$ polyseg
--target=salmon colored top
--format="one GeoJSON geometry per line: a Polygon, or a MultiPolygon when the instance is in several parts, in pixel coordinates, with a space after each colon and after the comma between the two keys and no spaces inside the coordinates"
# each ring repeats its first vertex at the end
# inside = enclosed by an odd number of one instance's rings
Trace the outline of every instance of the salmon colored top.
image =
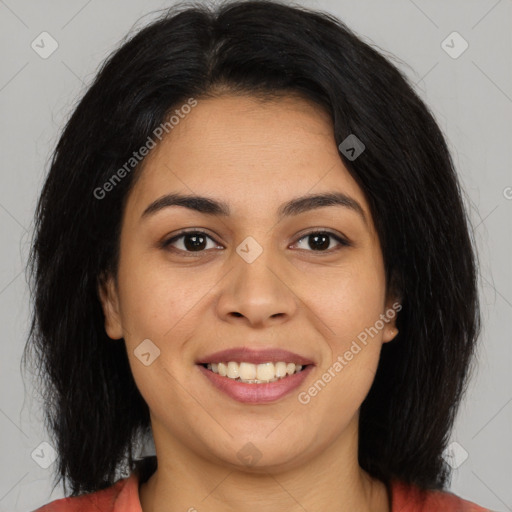
{"type": "MultiPolygon", "coordinates": [[[[134,471],[129,477],[119,480],[113,485],[103,490],[78,496],[57,499],[32,512],[142,512],[139,496],[139,475],[134,471]]],[[[394,480],[391,486],[391,495],[392,501],[391,512],[492,512],[487,509],[465,500],[449,492],[439,491],[423,491],[415,486],[409,486],[400,481],[394,480]]]]}

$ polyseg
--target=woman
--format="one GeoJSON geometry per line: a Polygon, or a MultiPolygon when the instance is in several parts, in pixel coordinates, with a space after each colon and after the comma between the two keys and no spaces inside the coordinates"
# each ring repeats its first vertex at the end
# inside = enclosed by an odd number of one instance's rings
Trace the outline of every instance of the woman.
{"type": "Polygon", "coordinates": [[[35,355],[45,393],[48,426],[58,451],[58,479],[71,486],[70,496],[41,507],[39,511],[90,511],[267,510],[377,511],[486,510],[446,491],[451,469],[442,456],[469,376],[480,325],[475,258],[459,184],[445,141],[432,115],[397,69],[333,16],[272,1],[227,3],[217,8],[180,5],[136,34],[109,58],[71,117],[59,141],[37,209],[36,235],[30,260],[36,306],[26,355],[35,355]],[[149,429],[157,455],[137,461],[138,449],[149,429]]]}

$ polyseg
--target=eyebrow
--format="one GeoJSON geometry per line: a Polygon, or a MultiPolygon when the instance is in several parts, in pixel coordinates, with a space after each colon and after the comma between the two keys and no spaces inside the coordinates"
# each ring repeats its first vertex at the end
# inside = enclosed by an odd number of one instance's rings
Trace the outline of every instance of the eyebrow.
{"type": "MultiPolygon", "coordinates": [[[[278,219],[281,220],[285,217],[293,216],[316,209],[333,206],[339,206],[347,208],[357,213],[368,227],[368,222],[364,211],[360,204],[353,198],[345,194],[338,192],[315,194],[295,198],[281,205],[278,210],[278,219]]],[[[225,202],[202,196],[192,195],[185,195],[178,193],[171,193],[160,197],[151,203],[144,211],[141,216],[141,219],[146,218],[168,207],[179,206],[187,208],[203,214],[226,217],[231,215],[230,206],[225,202]]]]}

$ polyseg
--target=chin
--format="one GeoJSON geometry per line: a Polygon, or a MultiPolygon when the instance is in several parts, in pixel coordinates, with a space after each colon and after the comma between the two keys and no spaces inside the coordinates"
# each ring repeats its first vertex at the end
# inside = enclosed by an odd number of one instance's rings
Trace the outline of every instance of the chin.
{"type": "Polygon", "coordinates": [[[272,429],[255,435],[253,431],[240,437],[236,436],[227,440],[222,448],[218,442],[211,448],[211,452],[217,460],[221,459],[224,463],[234,469],[253,473],[278,472],[292,469],[294,466],[298,466],[306,455],[306,447],[302,446],[301,440],[288,437],[279,436],[274,433],[269,435],[272,429]]]}

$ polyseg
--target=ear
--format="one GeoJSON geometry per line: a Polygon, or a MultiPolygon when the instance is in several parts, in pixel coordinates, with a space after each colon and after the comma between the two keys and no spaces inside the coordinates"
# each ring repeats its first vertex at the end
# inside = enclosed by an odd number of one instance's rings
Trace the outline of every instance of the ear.
{"type": "Polygon", "coordinates": [[[117,288],[115,280],[111,275],[102,274],[97,281],[97,288],[98,294],[105,318],[105,330],[108,336],[112,339],[119,339],[123,337],[123,332],[119,310],[119,300],[117,288]]]}
{"type": "Polygon", "coordinates": [[[399,311],[402,309],[401,300],[401,296],[396,294],[390,294],[386,301],[384,314],[388,320],[385,320],[384,323],[382,342],[385,343],[393,340],[397,336],[398,332],[396,325],[397,316],[399,315],[399,311]]]}
{"type": "Polygon", "coordinates": [[[398,334],[398,330],[396,326],[397,318],[402,309],[403,295],[402,297],[403,283],[401,273],[395,268],[392,272],[387,290],[384,315],[388,318],[384,322],[382,343],[385,343],[393,340],[398,334]]]}

